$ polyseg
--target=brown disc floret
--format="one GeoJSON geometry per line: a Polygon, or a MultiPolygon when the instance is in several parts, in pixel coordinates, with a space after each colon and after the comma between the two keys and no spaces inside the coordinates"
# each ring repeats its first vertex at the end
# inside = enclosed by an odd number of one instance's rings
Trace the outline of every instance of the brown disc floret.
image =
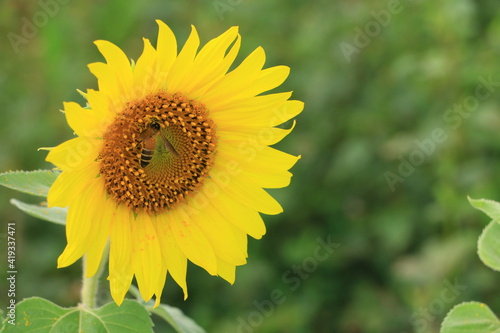
{"type": "Polygon", "coordinates": [[[118,114],[103,136],[103,147],[100,153],[100,173],[104,180],[107,193],[119,203],[125,204],[136,212],[145,212],[152,214],[163,212],[183,202],[203,185],[213,161],[216,149],[215,125],[208,116],[208,112],[203,104],[188,99],[180,93],[171,94],[162,91],[156,94],[148,95],[144,99],[128,103],[122,112],[118,114]]]}

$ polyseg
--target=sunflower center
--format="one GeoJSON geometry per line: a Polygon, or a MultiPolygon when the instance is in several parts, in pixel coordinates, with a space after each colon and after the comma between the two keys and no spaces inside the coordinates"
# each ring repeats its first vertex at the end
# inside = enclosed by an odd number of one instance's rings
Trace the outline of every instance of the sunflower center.
{"type": "Polygon", "coordinates": [[[107,193],[119,203],[123,203],[135,211],[156,214],[170,209],[176,205],[185,201],[188,196],[194,193],[202,186],[212,164],[216,149],[215,125],[208,116],[208,112],[203,104],[188,99],[180,93],[171,94],[164,92],[147,96],[142,100],[129,103],[108,128],[103,137],[103,147],[100,153],[100,174],[104,179],[107,193]]]}

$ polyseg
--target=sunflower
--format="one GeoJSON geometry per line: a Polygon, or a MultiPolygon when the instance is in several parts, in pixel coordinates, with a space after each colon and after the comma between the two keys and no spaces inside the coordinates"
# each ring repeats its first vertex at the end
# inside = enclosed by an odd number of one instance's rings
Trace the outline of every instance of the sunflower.
{"type": "Polygon", "coordinates": [[[46,159],[62,171],[50,189],[48,196],[48,206],[68,207],[66,227],[67,246],[58,259],[58,267],[66,267],[85,255],[85,271],[88,278],[95,274],[104,255],[103,250],[109,240],[109,283],[112,297],[117,304],[121,304],[134,276],[142,297],[148,302],[154,295],[158,306],[168,272],[187,296],[186,276],[188,260],[232,284],[235,279],[235,267],[247,263],[247,234],[259,240],[267,231],[260,214],[279,214],[283,208],[263,188],[285,188],[292,178],[289,170],[299,158],[269,147],[284,138],[291,130],[276,127],[300,113],[304,107],[301,101],[289,100],[292,92],[261,94],[280,85],[289,74],[289,67],[279,66],[263,69],[265,54],[261,47],[256,49],[234,69],[229,71],[239,50],[241,40],[236,26],[209,42],[198,52],[199,38],[194,26],[179,54],[175,36],[166,24],[158,20],[159,29],[156,50],[146,38],[143,52],[136,62],[130,61],[118,47],[107,41],[99,40],[94,43],[107,61],[89,64],[89,69],[97,77],[98,89],[81,92],[87,102],[85,108],[74,102],[63,103],[65,116],[76,137],[51,149],[46,159]]]}

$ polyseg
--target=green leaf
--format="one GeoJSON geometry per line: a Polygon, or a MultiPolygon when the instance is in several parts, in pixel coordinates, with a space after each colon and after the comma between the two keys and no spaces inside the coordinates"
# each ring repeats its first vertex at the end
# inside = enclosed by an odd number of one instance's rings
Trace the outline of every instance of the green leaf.
{"type": "Polygon", "coordinates": [[[65,225],[66,222],[67,208],[53,207],[49,208],[42,205],[28,204],[15,199],[11,199],[11,203],[18,208],[23,211],[30,215],[40,219],[59,224],[65,225]]]}
{"type": "Polygon", "coordinates": [[[36,171],[13,171],[0,174],[0,185],[26,193],[33,195],[44,197],[47,197],[48,191],[50,187],[60,173],[59,171],[45,170],[38,170],[36,171]]]}
{"type": "Polygon", "coordinates": [[[500,224],[492,220],[489,225],[485,227],[481,235],[478,240],[478,254],[482,262],[487,266],[493,269],[493,270],[500,271],[500,224]]]}
{"type": "Polygon", "coordinates": [[[109,303],[98,309],[87,309],[80,306],[75,308],[62,308],[51,302],[41,298],[35,297],[24,300],[16,305],[16,316],[15,321],[10,322],[8,317],[5,323],[5,333],[29,332],[48,333],[88,332],[99,333],[121,333],[152,332],[152,322],[148,311],[140,304],[132,300],[125,300],[120,307],[113,303],[109,303]]]}
{"type": "Polygon", "coordinates": [[[500,322],[493,312],[489,308],[487,305],[477,302],[466,302],[468,303],[463,303],[456,306],[448,313],[442,324],[440,333],[496,333],[500,332],[500,322]]]}
{"type": "Polygon", "coordinates": [[[486,199],[473,199],[469,197],[468,198],[468,199],[471,205],[475,208],[482,211],[488,215],[492,220],[496,221],[500,221],[500,203],[492,200],[486,199]]]}
{"type": "Polygon", "coordinates": [[[150,308],[149,311],[161,317],[167,322],[174,328],[176,332],[181,333],[205,333],[205,330],[198,326],[195,321],[185,315],[180,309],[166,305],[162,304],[156,308],[150,308]]]}
{"type": "MultiPolygon", "coordinates": [[[[107,330],[102,332],[118,333],[127,332],[133,333],[138,332],[153,332],[152,327],[153,325],[149,314],[145,307],[137,302],[132,300],[124,300],[120,307],[113,302],[106,305],[95,311],[96,314],[100,321],[103,321],[106,325],[107,330]]],[[[83,332],[91,332],[95,326],[90,326],[83,332]]]]}

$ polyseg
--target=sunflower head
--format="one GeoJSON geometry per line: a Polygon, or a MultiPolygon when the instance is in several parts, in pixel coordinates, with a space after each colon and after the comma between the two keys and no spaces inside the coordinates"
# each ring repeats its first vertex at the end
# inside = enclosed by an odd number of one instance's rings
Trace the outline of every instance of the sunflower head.
{"type": "Polygon", "coordinates": [[[179,53],[175,37],[166,24],[158,20],[159,32],[156,48],[145,38],[143,54],[132,64],[119,48],[105,40],[95,42],[107,62],[89,64],[90,71],[97,77],[99,89],[86,91],[87,106],[83,107],[73,102],[63,104],[67,120],[77,136],[52,149],[46,158],[63,171],[50,189],[48,199],[49,206],[69,207],[66,226],[67,246],[57,262],[59,267],[68,266],[86,254],[86,276],[94,275],[102,259],[105,243],[110,242],[109,278],[112,298],[120,305],[134,276],[142,296],[147,302],[154,294],[158,305],[167,273],[181,286],[187,298],[186,273],[188,260],[233,284],[235,277],[235,267],[247,263],[247,234],[258,239],[266,232],[260,213],[277,215],[283,208],[263,189],[284,187],[289,184],[291,176],[289,170],[299,158],[270,147],[292,131],[275,127],[301,113],[303,102],[289,100],[291,93],[262,94],[281,84],[289,74],[289,67],[279,66],[263,69],[265,54],[259,47],[233,70],[228,71],[238,53],[241,39],[235,26],[199,49],[199,39],[195,27],[179,53]]]}

